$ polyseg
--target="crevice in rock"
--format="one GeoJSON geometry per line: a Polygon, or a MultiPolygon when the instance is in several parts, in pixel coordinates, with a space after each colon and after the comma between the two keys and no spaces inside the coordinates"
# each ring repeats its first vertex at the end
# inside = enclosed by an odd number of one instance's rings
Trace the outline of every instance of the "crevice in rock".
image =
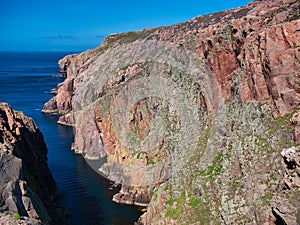
{"type": "Polygon", "coordinates": [[[289,170],[294,170],[296,167],[296,162],[294,161],[287,161],[286,157],[285,159],[284,157],[284,161],[287,167],[285,167],[289,170]]]}
{"type": "Polygon", "coordinates": [[[276,220],[274,221],[275,225],[287,225],[287,224],[281,216],[277,213],[276,213],[274,209],[272,209],[272,214],[275,216],[276,220]]]}
{"type": "Polygon", "coordinates": [[[203,111],[207,112],[208,108],[207,109],[207,105],[204,94],[202,93],[204,92],[200,92],[199,96],[200,94],[200,101],[201,107],[203,110],[203,111]]]}

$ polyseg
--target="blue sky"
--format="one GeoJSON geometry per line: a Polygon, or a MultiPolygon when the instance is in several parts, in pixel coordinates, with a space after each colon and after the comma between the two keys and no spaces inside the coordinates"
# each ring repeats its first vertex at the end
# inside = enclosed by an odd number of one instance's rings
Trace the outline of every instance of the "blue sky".
{"type": "Polygon", "coordinates": [[[142,29],[151,27],[164,26],[186,21],[197,16],[240,6],[245,5],[251,0],[188,0],[180,1],[162,0],[142,1],[134,0],[124,1],[116,0],[112,1],[90,0],[52,0],[48,1],[38,0],[1,0],[0,5],[0,50],[57,50],[80,51],[92,48],[98,46],[105,36],[109,34],[142,29]]]}

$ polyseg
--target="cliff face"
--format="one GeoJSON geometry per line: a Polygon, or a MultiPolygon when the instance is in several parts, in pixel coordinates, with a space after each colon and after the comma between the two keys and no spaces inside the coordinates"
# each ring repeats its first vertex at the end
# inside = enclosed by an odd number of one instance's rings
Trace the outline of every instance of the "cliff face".
{"type": "MultiPolygon", "coordinates": [[[[0,222],[6,224],[15,217],[15,219],[22,218],[29,224],[63,224],[64,220],[61,209],[55,203],[56,186],[55,182],[47,165],[47,150],[41,133],[30,118],[26,117],[23,113],[14,111],[5,103],[0,103],[0,163],[1,167],[0,172],[0,222]]],[[[13,222],[18,224],[18,221],[13,222]]]]}
{"type": "Polygon", "coordinates": [[[140,218],[143,224],[259,224],[300,224],[299,201],[299,140],[300,123],[298,118],[300,61],[300,2],[293,0],[275,0],[271,1],[256,1],[244,7],[214,14],[199,17],[178,25],[113,35],[106,38],[98,48],[73,56],[64,58],[59,65],[67,70],[67,78],[58,88],[58,95],[45,105],[45,110],[52,110],[52,104],[61,116],[59,121],[66,121],[75,127],[75,141],[73,147],[77,153],[81,153],[88,159],[101,161],[98,170],[109,179],[122,184],[121,192],[114,196],[114,201],[140,205],[148,205],[147,212],[140,218]],[[287,160],[290,151],[293,155],[291,160],[287,160]]]}

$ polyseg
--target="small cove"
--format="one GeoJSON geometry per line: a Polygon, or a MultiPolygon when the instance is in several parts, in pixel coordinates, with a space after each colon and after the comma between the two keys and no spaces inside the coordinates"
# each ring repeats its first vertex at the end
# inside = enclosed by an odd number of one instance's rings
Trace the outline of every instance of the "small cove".
{"type": "Polygon", "coordinates": [[[137,207],[116,204],[110,201],[116,190],[112,190],[110,182],[99,175],[89,166],[81,155],[76,155],[70,150],[73,139],[73,128],[58,125],[56,116],[45,115],[41,113],[42,105],[53,96],[49,91],[59,83],[63,81],[63,78],[55,77],[51,76],[58,73],[57,61],[65,55],[70,53],[66,52],[0,52],[0,101],[5,101],[16,110],[23,111],[25,115],[32,117],[35,122],[43,134],[48,150],[48,164],[51,171],[57,184],[58,190],[62,196],[61,203],[64,207],[71,211],[71,215],[69,218],[70,223],[75,225],[112,224],[133,224],[141,214],[137,207]]]}

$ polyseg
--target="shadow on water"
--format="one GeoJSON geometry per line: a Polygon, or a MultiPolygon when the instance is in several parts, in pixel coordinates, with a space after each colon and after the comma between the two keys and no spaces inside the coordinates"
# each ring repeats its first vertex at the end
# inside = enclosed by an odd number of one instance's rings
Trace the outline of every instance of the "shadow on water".
{"type": "MultiPolygon", "coordinates": [[[[116,204],[111,201],[112,197],[117,191],[116,189],[112,189],[110,181],[100,176],[86,161],[81,155],[76,155],[70,150],[73,139],[73,128],[57,125],[57,116],[52,116],[44,115],[45,123],[46,121],[48,131],[45,139],[49,150],[48,157],[49,166],[57,182],[58,189],[63,196],[61,203],[72,213],[69,219],[72,224],[115,224],[122,225],[133,224],[141,214],[136,207],[116,204]],[[53,130],[49,129],[52,126],[53,130]],[[57,149],[54,151],[51,149],[57,149]]],[[[91,164],[96,165],[100,161],[89,161],[91,164]]]]}
{"type": "Polygon", "coordinates": [[[68,53],[58,53],[52,52],[36,53],[0,52],[0,101],[8,102],[15,110],[23,111],[27,116],[31,116],[43,134],[48,150],[48,164],[51,171],[57,184],[58,190],[62,195],[61,203],[72,213],[68,220],[74,225],[108,225],[112,224],[117,225],[133,224],[141,214],[137,207],[116,204],[111,201],[113,195],[117,190],[110,190],[110,182],[99,175],[89,166],[81,155],[76,155],[70,150],[73,139],[73,128],[62,126],[56,123],[58,117],[41,114],[41,110],[44,103],[50,99],[53,95],[48,92],[63,80],[59,78],[53,78],[52,75],[58,73],[57,61],[68,53]]]}

